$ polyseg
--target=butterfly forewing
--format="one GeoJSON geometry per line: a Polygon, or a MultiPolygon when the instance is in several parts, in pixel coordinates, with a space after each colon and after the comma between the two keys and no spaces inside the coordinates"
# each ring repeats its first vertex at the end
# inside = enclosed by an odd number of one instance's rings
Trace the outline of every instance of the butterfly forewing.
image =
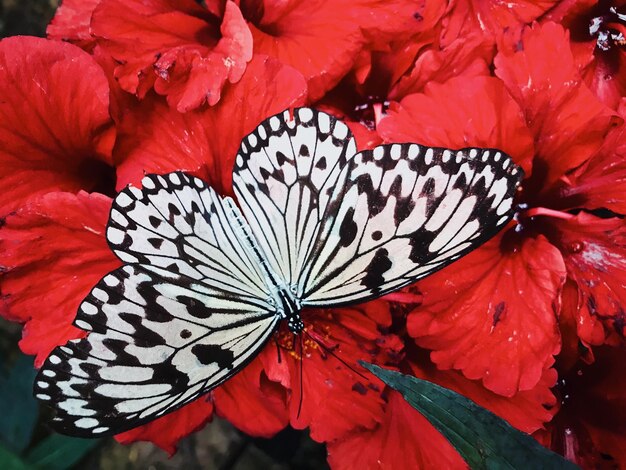
{"type": "Polygon", "coordinates": [[[266,120],[242,142],[233,173],[233,184],[241,209],[252,229],[272,268],[287,285],[296,283],[312,249],[322,217],[341,171],[356,152],[356,144],[347,126],[328,114],[307,108],[300,108],[293,111],[293,116],[287,111],[266,120]]]}
{"type": "Polygon", "coordinates": [[[415,144],[390,144],[356,154],[339,178],[344,184],[336,186],[321,223],[317,242],[304,275],[303,305],[312,306],[338,305],[372,299],[413,282],[449,264],[493,236],[511,217],[513,196],[523,173],[506,155],[496,150],[474,149],[452,150],[426,147],[415,144]]]}
{"type": "Polygon", "coordinates": [[[107,233],[109,242],[116,253],[129,263],[104,277],[81,304],[74,325],[91,332],[87,337],[55,350],[45,363],[36,380],[35,395],[42,400],[55,403],[57,414],[53,425],[63,433],[80,436],[94,436],[122,432],[184,405],[226,380],[253,358],[275,329],[280,319],[270,301],[270,290],[233,229],[222,199],[200,181],[179,172],[164,176],[147,176],[143,182],[143,190],[128,188],[119,194],[114,202],[107,233]]]}

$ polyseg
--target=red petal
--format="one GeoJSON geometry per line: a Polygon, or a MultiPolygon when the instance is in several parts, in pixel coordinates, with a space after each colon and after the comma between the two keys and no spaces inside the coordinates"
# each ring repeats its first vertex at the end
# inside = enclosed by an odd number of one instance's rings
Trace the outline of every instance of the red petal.
{"type": "Polygon", "coordinates": [[[579,166],[599,149],[612,123],[612,112],[597,100],[582,81],[569,48],[568,34],[562,27],[553,23],[526,29],[523,35],[522,47],[517,50],[502,50],[495,59],[496,73],[504,82],[511,94],[520,105],[537,144],[537,158],[535,164],[542,171],[541,180],[536,182],[538,190],[546,190],[568,171],[579,166]]]}
{"type": "Polygon", "coordinates": [[[365,469],[374,468],[386,469],[417,468],[465,468],[465,463],[448,442],[422,415],[408,405],[398,393],[390,392],[386,410],[380,423],[373,431],[357,431],[339,440],[327,444],[329,463],[334,470],[361,468],[365,469]]]}
{"type": "Polygon", "coordinates": [[[458,77],[441,84],[433,83],[427,86],[424,93],[406,96],[398,105],[392,105],[387,117],[383,118],[378,127],[379,134],[387,141],[418,142],[426,145],[459,148],[471,146],[498,148],[508,153],[528,172],[534,151],[532,137],[521,117],[519,108],[498,79],[487,77],[458,77]]]}
{"type": "Polygon", "coordinates": [[[555,237],[554,242],[563,253],[569,277],[578,285],[578,311],[577,316],[578,332],[581,339],[588,344],[597,345],[605,343],[619,344],[624,338],[626,318],[624,308],[626,301],[626,222],[621,218],[603,219],[582,212],[570,220],[551,219],[553,225],[559,233],[555,237]]]}
{"type": "MultiPolygon", "coordinates": [[[[287,404],[287,390],[279,384],[268,379],[263,369],[263,361],[259,357],[222,386],[215,390],[214,399],[217,413],[225,418],[239,429],[249,435],[264,437],[270,437],[286,427],[289,422],[289,416],[287,404]]],[[[276,349],[274,344],[269,344],[265,349],[265,354],[273,354],[275,359],[276,349]]]]}
{"type": "Polygon", "coordinates": [[[168,96],[168,102],[182,112],[195,108],[204,103],[214,104],[219,100],[221,91],[226,81],[234,83],[240,79],[252,54],[252,36],[235,2],[227,1],[222,19],[218,17],[192,0],[102,0],[94,12],[91,27],[93,35],[98,38],[98,43],[121,64],[115,71],[120,85],[125,90],[143,97],[153,83],[157,92],[168,96]]]}
{"type": "MultiPolygon", "coordinates": [[[[572,183],[563,189],[561,195],[567,207],[585,207],[591,209],[606,208],[621,214],[626,214],[626,123],[610,131],[598,153],[592,157],[586,165],[576,172],[572,183]]],[[[620,109],[620,114],[626,118],[626,98],[620,109]]]]}
{"type": "Polygon", "coordinates": [[[167,452],[172,456],[176,451],[176,445],[179,440],[198,430],[202,427],[212,418],[213,412],[213,405],[208,398],[204,396],[174,412],[161,417],[147,424],[123,433],[115,435],[115,439],[122,444],[129,444],[138,441],[150,441],[167,452]]]}
{"type": "Polygon", "coordinates": [[[553,6],[558,1],[554,0],[518,0],[511,2],[503,2],[499,0],[472,0],[452,3],[449,14],[444,20],[444,28],[442,34],[442,40],[445,45],[453,40],[478,33],[483,33],[490,38],[492,43],[499,39],[506,37],[510,43],[514,43],[519,37],[520,31],[526,24],[530,24],[553,6]]]}
{"type": "Polygon", "coordinates": [[[352,3],[343,1],[331,2],[320,0],[298,0],[287,2],[276,0],[265,0],[263,17],[255,16],[256,11],[242,6],[245,15],[251,22],[250,27],[253,35],[254,51],[258,54],[267,54],[299,70],[307,80],[310,101],[316,101],[339,82],[342,77],[348,73],[364,43],[363,37],[358,24],[352,21],[351,10],[356,6],[352,3]]]}
{"type": "Polygon", "coordinates": [[[446,47],[429,48],[419,55],[410,73],[401,78],[389,94],[390,99],[399,100],[409,94],[423,92],[427,84],[433,82],[442,83],[457,76],[462,76],[465,80],[473,76],[486,76],[490,74],[489,67],[495,53],[493,45],[483,34],[475,34],[455,41],[446,47]]]}
{"type": "Polygon", "coordinates": [[[225,87],[220,103],[212,108],[182,114],[170,109],[158,100],[147,98],[136,108],[128,111],[119,126],[119,137],[115,150],[116,155],[122,160],[118,168],[118,189],[132,182],[138,183],[146,172],[162,173],[177,170],[197,172],[217,190],[223,192],[231,191],[232,170],[237,150],[243,137],[255,128],[262,120],[287,108],[302,104],[306,95],[305,81],[298,72],[271,59],[257,56],[250,63],[241,81],[235,86],[225,87]]]}
{"type": "Polygon", "coordinates": [[[95,44],[95,39],[91,36],[90,29],[90,25],[92,13],[101,0],[64,0],[58,8],[53,19],[47,27],[46,33],[50,39],[68,41],[73,43],[86,50],[91,50],[95,44]]]}
{"type": "Polygon", "coordinates": [[[65,193],[50,193],[33,202],[6,219],[6,223],[0,230],[0,264],[6,272],[0,277],[3,302],[0,306],[0,314],[11,320],[26,323],[20,346],[25,353],[37,355],[35,363],[39,367],[53,348],[81,335],[85,332],[71,326],[80,303],[102,276],[121,265],[107,245],[104,232],[112,200],[104,196],[81,192],[76,195],[65,193]]]}
{"type": "Polygon", "coordinates": [[[0,216],[17,208],[31,198],[52,191],[77,191],[81,189],[92,189],[102,182],[111,159],[110,155],[114,133],[108,112],[109,90],[105,75],[93,58],[77,47],[69,44],[28,37],[13,37],[0,41],[0,143],[0,187],[0,216]]]}
{"type": "Polygon", "coordinates": [[[557,377],[557,371],[552,368],[544,370],[540,379],[534,387],[528,390],[520,391],[511,397],[504,397],[485,388],[480,382],[469,380],[456,371],[442,371],[430,364],[428,360],[413,354],[408,360],[415,376],[432,382],[462,394],[506,420],[513,426],[527,433],[531,433],[543,428],[544,424],[550,421],[558,410],[556,397],[550,389],[556,385],[557,377]]]}
{"type": "Polygon", "coordinates": [[[441,271],[420,282],[419,287],[424,294],[424,304],[412,312],[407,321],[408,332],[420,346],[434,350],[430,357],[441,369],[458,368],[470,379],[482,379],[485,387],[503,396],[513,396],[520,390],[529,390],[536,386],[546,368],[554,362],[553,355],[559,352],[560,344],[556,321],[558,296],[565,277],[565,267],[559,251],[541,236],[536,239],[525,239],[519,248],[505,252],[500,245],[507,240],[497,237],[448,268],[441,271]]]}
{"type": "Polygon", "coordinates": [[[297,429],[310,428],[311,437],[318,441],[326,441],[334,439],[357,427],[372,428],[380,414],[383,403],[376,382],[368,385],[368,381],[349,368],[342,362],[357,370],[362,370],[356,361],[362,359],[371,362],[391,352],[390,348],[401,348],[402,344],[390,337],[388,341],[378,333],[376,318],[382,318],[387,325],[390,320],[389,308],[383,300],[365,304],[359,308],[362,322],[357,331],[349,330],[358,309],[337,309],[325,311],[305,311],[304,319],[307,326],[306,334],[303,338],[304,355],[301,360],[299,340],[296,339],[295,350],[291,349],[292,334],[288,332],[281,333],[279,341],[283,346],[281,350],[281,362],[277,362],[277,354],[269,346],[266,354],[261,356],[268,378],[291,390],[288,403],[291,425],[297,429]],[[375,313],[363,314],[373,308],[375,313]],[[326,350],[330,348],[336,358],[326,350]],[[322,348],[319,343],[325,345],[326,349],[322,348]],[[302,386],[300,380],[302,372],[302,386]]]}

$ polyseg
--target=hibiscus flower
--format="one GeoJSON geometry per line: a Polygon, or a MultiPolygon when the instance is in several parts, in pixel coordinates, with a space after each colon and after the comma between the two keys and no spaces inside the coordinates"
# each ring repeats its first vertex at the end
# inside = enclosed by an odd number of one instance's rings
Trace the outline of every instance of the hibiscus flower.
{"type": "Polygon", "coordinates": [[[600,100],[612,108],[616,108],[626,93],[626,80],[625,76],[626,56],[626,11],[624,2],[607,0],[597,1],[585,1],[576,2],[561,2],[545,16],[544,20],[558,22],[567,27],[570,31],[571,47],[576,61],[581,70],[587,84],[600,100]]]}

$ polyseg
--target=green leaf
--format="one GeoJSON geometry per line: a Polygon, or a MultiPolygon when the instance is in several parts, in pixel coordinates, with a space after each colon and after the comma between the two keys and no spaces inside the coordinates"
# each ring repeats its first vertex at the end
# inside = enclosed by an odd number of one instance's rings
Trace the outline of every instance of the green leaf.
{"type": "Polygon", "coordinates": [[[101,440],[97,439],[84,439],[68,437],[58,434],[54,434],[45,439],[27,454],[26,458],[26,462],[35,468],[49,470],[62,470],[69,469],[83,458],[87,453],[100,444],[101,440]]]}
{"type": "Polygon", "coordinates": [[[504,420],[465,397],[453,391],[427,381],[360,361],[362,365],[389,386],[402,394],[407,402],[428,419],[433,426],[447,438],[472,469],[527,469],[531,468],[552,469],[578,469],[579,467],[542,446],[529,435],[514,428],[504,420]]]}
{"type": "Polygon", "coordinates": [[[0,420],[0,441],[13,451],[19,453],[27,447],[31,439],[38,415],[38,405],[32,394],[34,377],[36,373],[32,363],[32,358],[21,354],[9,370],[4,369],[0,375],[0,403],[5,404],[2,408],[2,416],[0,420]]]}
{"type": "Polygon", "coordinates": [[[4,470],[34,470],[23,462],[19,456],[12,452],[4,446],[0,445],[0,467],[4,470]]]}

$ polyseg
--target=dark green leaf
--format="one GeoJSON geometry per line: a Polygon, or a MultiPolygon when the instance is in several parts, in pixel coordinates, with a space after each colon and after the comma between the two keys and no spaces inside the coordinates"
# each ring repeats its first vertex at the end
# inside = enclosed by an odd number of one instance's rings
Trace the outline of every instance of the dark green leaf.
{"type": "Polygon", "coordinates": [[[472,469],[527,469],[531,468],[572,470],[578,467],[560,456],[544,448],[529,435],[514,428],[504,420],[460,394],[427,381],[382,368],[378,366],[362,362],[360,363],[389,386],[402,394],[408,403],[428,419],[433,426],[447,438],[472,469]]]}
{"type": "Polygon", "coordinates": [[[2,410],[2,419],[0,419],[0,441],[5,444],[7,448],[18,453],[24,450],[29,445],[38,415],[38,405],[32,394],[35,372],[31,357],[20,355],[8,372],[5,368],[0,374],[0,401],[3,405],[2,410]]]}
{"type": "Polygon", "coordinates": [[[45,439],[26,455],[26,461],[33,467],[38,469],[53,470],[64,470],[70,468],[78,462],[90,451],[98,445],[101,441],[97,439],[83,439],[69,437],[58,434],[54,434],[45,439]]]}
{"type": "Polygon", "coordinates": [[[30,467],[21,460],[19,456],[12,452],[8,449],[1,445],[0,446],[0,468],[4,470],[32,470],[32,468],[30,467]]]}

